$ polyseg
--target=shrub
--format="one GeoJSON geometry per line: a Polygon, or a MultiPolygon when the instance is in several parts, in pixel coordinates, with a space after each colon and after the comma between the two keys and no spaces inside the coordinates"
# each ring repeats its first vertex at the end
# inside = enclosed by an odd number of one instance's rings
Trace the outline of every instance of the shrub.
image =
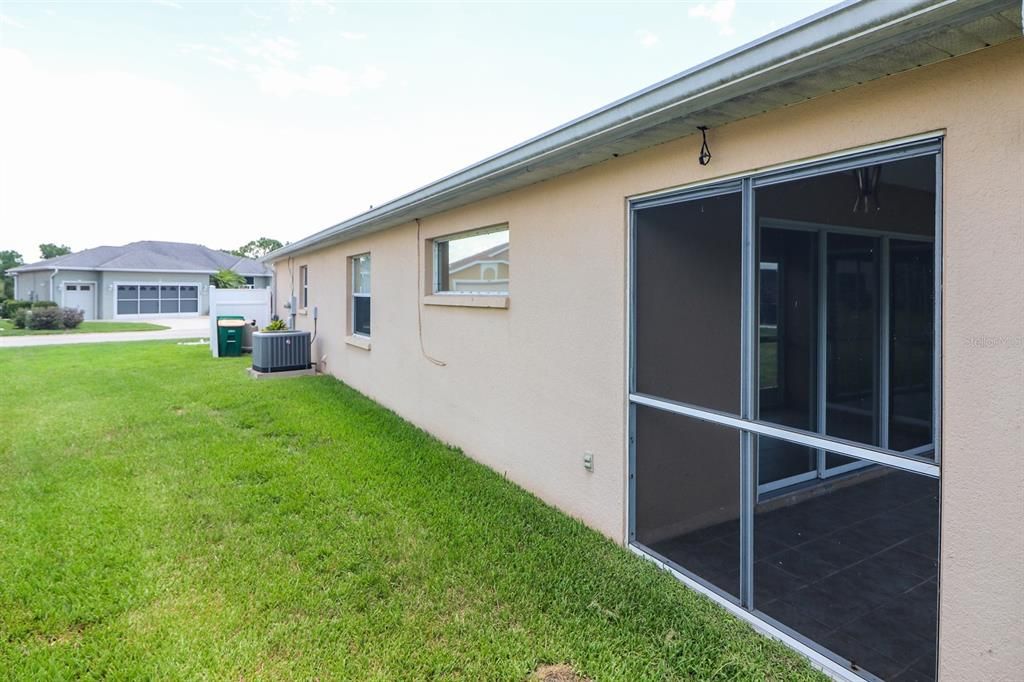
{"type": "Polygon", "coordinates": [[[62,310],[57,307],[43,307],[41,308],[33,308],[30,315],[27,320],[28,329],[43,330],[59,329],[63,328],[63,317],[62,310]]]}
{"type": "Polygon", "coordinates": [[[31,315],[31,310],[27,307],[20,307],[15,311],[12,319],[15,328],[22,329],[26,328],[28,319],[31,315]]]}
{"type": "Polygon", "coordinates": [[[62,324],[65,329],[73,329],[78,327],[84,320],[84,312],[78,309],[65,307],[60,309],[62,316],[62,324]]]}
{"type": "Polygon", "coordinates": [[[58,304],[54,301],[40,300],[41,301],[36,301],[31,304],[32,309],[57,308],[58,304]]]}
{"type": "Polygon", "coordinates": [[[31,301],[25,301],[10,299],[5,301],[0,309],[0,317],[8,319],[14,319],[18,310],[23,309],[27,309],[31,307],[32,303],[31,301]]]}

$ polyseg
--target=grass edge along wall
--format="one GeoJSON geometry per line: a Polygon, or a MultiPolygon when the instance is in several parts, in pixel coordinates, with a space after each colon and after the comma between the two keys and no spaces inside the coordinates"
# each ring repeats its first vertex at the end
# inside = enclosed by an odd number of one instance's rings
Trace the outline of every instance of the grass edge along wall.
{"type": "MultiPolygon", "coordinates": [[[[294,255],[292,272],[309,265],[310,303],[321,310],[314,358],[333,374],[619,542],[626,538],[626,235],[628,198],[867,147],[884,147],[899,139],[940,134],[943,138],[942,209],[942,512],[939,671],[941,679],[1006,679],[1024,663],[1019,636],[1024,599],[1016,572],[1024,558],[1019,501],[1024,472],[1019,456],[1019,433],[1005,424],[1020,424],[1021,385],[1007,368],[1020,367],[1020,347],[983,340],[1023,338],[1019,281],[1021,208],[1015,179],[1022,174],[1020,123],[1024,106],[1010,85],[1024,81],[1024,45],[1017,41],[879,80],[724,126],[711,134],[714,161],[706,169],[696,166],[699,138],[687,137],[395,228],[294,255]],[[508,309],[422,305],[430,239],[506,222],[511,232],[508,309]],[[347,303],[346,258],[363,253],[372,254],[373,350],[346,345],[347,303]],[[581,466],[585,452],[593,453],[593,473],[581,466]]],[[[277,301],[289,300],[289,262],[276,261],[277,301]]],[[[299,314],[298,326],[312,329],[312,319],[299,314]]]]}

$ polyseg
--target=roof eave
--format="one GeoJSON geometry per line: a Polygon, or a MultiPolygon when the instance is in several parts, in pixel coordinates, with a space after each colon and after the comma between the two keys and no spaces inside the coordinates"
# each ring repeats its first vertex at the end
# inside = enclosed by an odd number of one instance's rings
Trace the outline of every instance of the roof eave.
{"type": "MultiPolygon", "coordinates": [[[[660,143],[638,137],[670,122],[811,74],[826,70],[918,40],[931,33],[987,15],[1019,7],[1019,0],[853,0],[836,6],[645,89],[373,209],[269,253],[259,260],[271,262],[364,234],[385,229],[600,162],[592,152],[614,142],[625,154],[660,143]]],[[[726,117],[718,116],[714,126],[732,122],[726,117]]]]}

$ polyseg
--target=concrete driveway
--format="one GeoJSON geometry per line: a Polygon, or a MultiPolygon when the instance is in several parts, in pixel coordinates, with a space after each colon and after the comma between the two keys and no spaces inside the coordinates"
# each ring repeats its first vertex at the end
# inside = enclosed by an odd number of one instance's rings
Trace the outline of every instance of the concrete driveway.
{"type": "Polygon", "coordinates": [[[160,318],[132,320],[139,322],[147,322],[168,327],[166,330],[151,331],[91,333],[0,337],[0,348],[73,344],[156,340],[209,338],[209,316],[184,318],[160,318]]]}

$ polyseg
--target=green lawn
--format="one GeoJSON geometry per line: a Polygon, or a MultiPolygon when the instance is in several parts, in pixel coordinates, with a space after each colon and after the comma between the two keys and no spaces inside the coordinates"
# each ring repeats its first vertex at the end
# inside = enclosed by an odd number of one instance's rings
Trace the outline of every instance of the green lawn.
{"type": "Polygon", "coordinates": [[[150,342],[0,349],[0,374],[4,377],[0,419],[0,669],[13,679],[402,679],[522,680],[541,663],[567,663],[594,680],[822,680],[802,658],[753,631],[677,581],[329,377],[256,382],[245,377],[246,358],[213,360],[203,347],[150,342]]]}
{"type": "Polygon", "coordinates": [[[83,321],[78,328],[67,330],[40,330],[16,329],[11,320],[0,318],[0,336],[46,335],[84,333],[122,332],[129,331],[151,331],[169,329],[165,326],[147,323],[118,322],[108,321],[83,321]]]}

